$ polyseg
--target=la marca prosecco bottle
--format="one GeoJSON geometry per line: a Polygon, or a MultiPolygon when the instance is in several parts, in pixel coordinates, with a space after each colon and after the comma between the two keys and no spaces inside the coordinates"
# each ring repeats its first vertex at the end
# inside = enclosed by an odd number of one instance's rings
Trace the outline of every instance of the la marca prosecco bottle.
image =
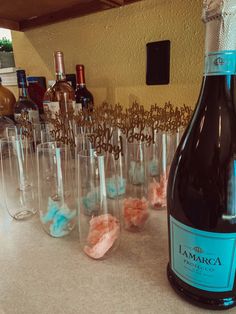
{"type": "Polygon", "coordinates": [[[183,136],[174,158],[171,168],[168,183],[168,198],[167,202],[168,212],[170,261],[167,270],[168,278],[173,288],[183,297],[192,303],[210,309],[226,309],[236,305],[236,282],[235,278],[236,260],[236,0],[205,0],[203,7],[203,20],[206,24],[205,65],[203,81],[199,99],[191,121],[183,136]]]}

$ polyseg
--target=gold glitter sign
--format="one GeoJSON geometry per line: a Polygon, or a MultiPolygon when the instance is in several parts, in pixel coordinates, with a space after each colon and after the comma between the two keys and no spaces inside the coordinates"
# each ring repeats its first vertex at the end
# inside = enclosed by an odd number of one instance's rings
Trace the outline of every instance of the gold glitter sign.
{"type": "MultiPolygon", "coordinates": [[[[49,109],[44,116],[46,121],[50,126],[51,136],[57,141],[67,144],[74,148],[75,144],[75,134],[80,133],[88,134],[91,142],[98,153],[105,152],[112,153],[117,160],[121,154],[123,156],[124,138],[129,143],[136,141],[147,142],[148,145],[155,143],[155,134],[158,132],[168,132],[175,133],[181,128],[185,128],[189,122],[193,112],[191,108],[185,105],[181,106],[174,106],[168,101],[162,108],[156,104],[152,105],[150,109],[146,109],[141,105],[135,102],[130,107],[126,108],[119,104],[113,105],[107,103],[103,103],[93,108],[90,107],[75,114],[72,108],[69,112],[60,112],[52,115],[49,109]],[[114,134],[118,131],[125,136],[119,135],[116,141],[114,141],[114,134]]],[[[25,136],[29,137],[32,136],[32,124],[28,121],[28,117],[25,113],[21,115],[20,123],[24,131],[25,136]]]]}

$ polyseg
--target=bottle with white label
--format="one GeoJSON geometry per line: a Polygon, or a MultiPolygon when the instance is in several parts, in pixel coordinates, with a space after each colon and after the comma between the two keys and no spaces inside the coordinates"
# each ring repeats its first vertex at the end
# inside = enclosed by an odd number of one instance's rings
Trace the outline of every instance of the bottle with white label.
{"type": "Polygon", "coordinates": [[[189,125],[184,134],[174,157],[169,176],[167,198],[169,233],[169,247],[170,259],[167,270],[168,278],[173,288],[183,297],[192,303],[210,309],[226,309],[236,305],[236,282],[235,278],[236,262],[236,39],[236,0],[204,0],[203,17],[206,27],[205,67],[201,90],[197,105],[189,125]]]}
{"type": "Polygon", "coordinates": [[[71,85],[67,82],[65,72],[64,59],[63,52],[57,50],[54,54],[54,61],[56,77],[56,81],[53,85],[49,87],[45,94],[43,103],[44,111],[46,114],[49,110],[53,117],[56,113],[61,113],[63,114],[67,112],[72,108],[74,108],[75,100],[75,96],[74,91],[71,85]]]}
{"type": "Polygon", "coordinates": [[[18,123],[22,117],[22,113],[27,113],[27,119],[32,123],[38,124],[40,122],[39,117],[39,112],[38,107],[30,98],[28,94],[28,89],[26,77],[25,70],[18,70],[16,71],[17,75],[17,79],[19,91],[19,97],[15,104],[14,109],[14,119],[16,123],[18,123]]]}

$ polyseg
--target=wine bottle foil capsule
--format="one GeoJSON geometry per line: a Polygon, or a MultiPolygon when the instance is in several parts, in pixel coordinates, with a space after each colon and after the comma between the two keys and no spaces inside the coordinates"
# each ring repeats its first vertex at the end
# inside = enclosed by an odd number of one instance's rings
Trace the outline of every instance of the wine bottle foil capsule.
{"type": "Polygon", "coordinates": [[[203,8],[202,19],[206,24],[206,44],[205,42],[206,53],[215,51],[232,50],[236,50],[236,40],[235,42],[236,34],[236,0],[203,0],[203,8]]]}
{"type": "Polygon", "coordinates": [[[54,52],[54,60],[55,70],[57,74],[64,74],[65,72],[64,59],[63,52],[59,51],[55,51],[57,52],[54,52]]]}

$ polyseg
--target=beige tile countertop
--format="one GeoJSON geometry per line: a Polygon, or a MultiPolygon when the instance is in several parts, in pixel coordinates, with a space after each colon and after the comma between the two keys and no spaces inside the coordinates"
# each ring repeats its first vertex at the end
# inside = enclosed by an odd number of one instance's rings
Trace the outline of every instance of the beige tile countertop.
{"type": "MultiPolygon", "coordinates": [[[[135,314],[149,314],[162,313],[169,314],[212,313],[212,311],[200,309],[187,303],[177,296],[170,286],[166,276],[166,268],[168,257],[166,211],[152,211],[146,230],[138,234],[123,231],[120,248],[108,259],[101,261],[95,261],[87,257],[81,252],[78,240],[77,229],[67,238],[56,239],[49,236],[43,231],[37,216],[30,220],[19,222],[11,220],[3,209],[0,212],[0,314],[70,314],[74,313],[85,314],[116,314],[120,313],[135,314]]],[[[220,312],[235,313],[235,309],[220,312]]]]}

